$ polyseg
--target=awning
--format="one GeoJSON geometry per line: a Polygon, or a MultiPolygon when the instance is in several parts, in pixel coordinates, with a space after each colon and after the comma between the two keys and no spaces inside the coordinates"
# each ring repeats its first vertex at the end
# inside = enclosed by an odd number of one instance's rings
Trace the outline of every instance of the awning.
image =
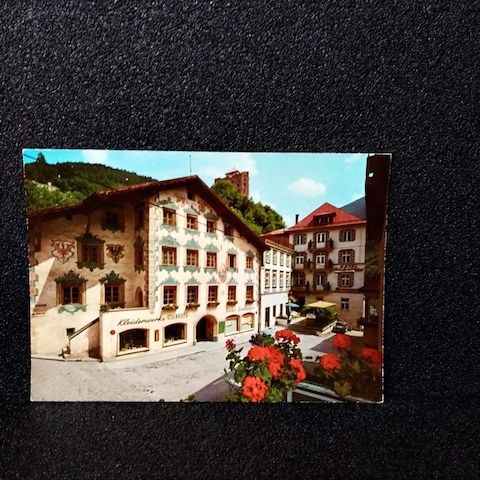
{"type": "Polygon", "coordinates": [[[292,308],[298,308],[299,306],[299,305],[293,302],[289,302],[285,304],[287,305],[285,306],[292,308]]]}
{"type": "Polygon", "coordinates": [[[336,307],[335,306],[337,305],[334,303],[322,301],[318,301],[307,305],[305,305],[305,307],[322,308],[336,307]]]}

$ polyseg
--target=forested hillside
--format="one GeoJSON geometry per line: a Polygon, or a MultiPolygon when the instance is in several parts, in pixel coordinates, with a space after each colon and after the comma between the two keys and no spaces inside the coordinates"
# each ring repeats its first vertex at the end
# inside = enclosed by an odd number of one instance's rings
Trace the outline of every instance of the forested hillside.
{"type": "Polygon", "coordinates": [[[282,217],[272,208],[259,202],[255,202],[250,198],[248,198],[237,192],[232,183],[228,180],[220,180],[211,187],[212,191],[216,193],[254,232],[258,234],[267,233],[277,229],[284,228],[285,224],[282,217]]]}
{"type": "Polygon", "coordinates": [[[126,170],[112,168],[104,165],[75,162],[69,162],[53,164],[46,163],[44,155],[39,154],[36,161],[25,165],[25,180],[27,195],[27,209],[39,208],[70,203],[79,201],[96,191],[111,188],[115,188],[123,185],[136,184],[155,180],[126,170]]]}

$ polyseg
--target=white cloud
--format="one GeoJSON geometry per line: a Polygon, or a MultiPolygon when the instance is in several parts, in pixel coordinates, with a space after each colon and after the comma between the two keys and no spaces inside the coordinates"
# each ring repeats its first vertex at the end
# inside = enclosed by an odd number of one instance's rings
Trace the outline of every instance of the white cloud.
{"type": "Polygon", "coordinates": [[[288,185],[287,190],[291,193],[303,197],[315,197],[326,193],[326,186],[321,182],[317,182],[310,178],[302,177],[288,185]]]}
{"type": "Polygon", "coordinates": [[[95,163],[106,164],[106,163],[108,159],[108,151],[104,150],[83,150],[82,155],[84,162],[91,163],[95,163]]]}
{"type": "Polygon", "coordinates": [[[358,162],[364,159],[365,158],[365,154],[351,154],[345,158],[345,163],[348,165],[358,162]]]}

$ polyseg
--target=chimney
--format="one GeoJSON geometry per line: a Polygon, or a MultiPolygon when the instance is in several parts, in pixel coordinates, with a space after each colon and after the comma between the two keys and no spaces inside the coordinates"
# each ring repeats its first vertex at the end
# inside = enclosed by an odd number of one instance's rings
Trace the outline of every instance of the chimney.
{"type": "Polygon", "coordinates": [[[299,214],[296,214],[295,217],[295,224],[297,224],[299,220],[299,214]]]}

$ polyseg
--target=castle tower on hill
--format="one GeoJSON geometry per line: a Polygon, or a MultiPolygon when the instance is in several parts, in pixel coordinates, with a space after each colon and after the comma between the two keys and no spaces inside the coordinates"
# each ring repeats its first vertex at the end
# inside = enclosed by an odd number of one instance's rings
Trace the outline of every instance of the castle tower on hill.
{"type": "Polygon", "coordinates": [[[221,178],[216,178],[215,183],[221,180],[229,180],[234,186],[237,191],[243,195],[247,197],[249,196],[249,171],[241,172],[235,169],[234,169],[225,174],[225,177],[221,178]]]}

